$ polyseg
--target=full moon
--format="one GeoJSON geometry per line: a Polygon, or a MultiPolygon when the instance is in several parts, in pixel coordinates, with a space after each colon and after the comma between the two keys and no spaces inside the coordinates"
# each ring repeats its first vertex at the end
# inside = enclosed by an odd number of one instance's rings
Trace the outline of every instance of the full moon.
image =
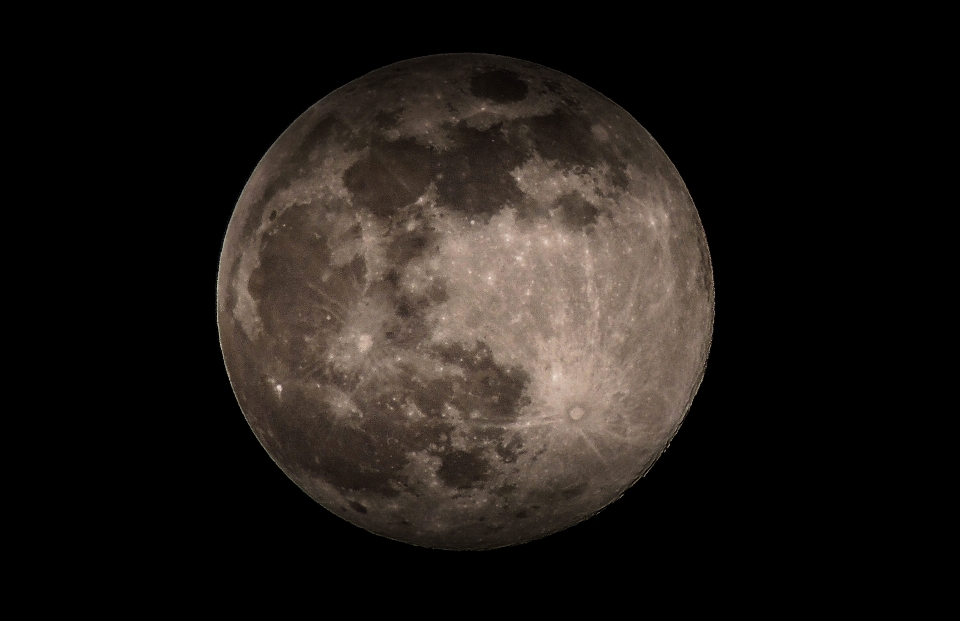
{"type": "Polygon", "coordinates": [[[523,543],[566,529],[606,508],[647,472],[675,435],[703,378],[713,330],[714,284],[707,242],[696,208],[677,170],[647,131],[618,105],[566,74],[524,61],[492,55],[451,54],[417,58],[384,67],[343,86],[308,109],[271,145],[244,188],[225,233],[218,276],[217,309],[222,354],[233,389],[250,428],[275,462],[303,491],[334,514],[374,534],[421,546],[448,549],[488,549],[523,543]]]}

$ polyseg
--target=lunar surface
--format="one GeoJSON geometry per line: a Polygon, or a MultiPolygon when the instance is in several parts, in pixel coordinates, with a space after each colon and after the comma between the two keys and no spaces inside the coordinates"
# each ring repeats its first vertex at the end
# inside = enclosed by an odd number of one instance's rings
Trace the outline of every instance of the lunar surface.
{"type": "Polygon", "coordinates": [[[371,532],[416,545],[449,549],[488,549],[530,541],[577,524],[618,498],[652,466],[679,428],[704,374],[713,327],[714,290],[710,256],[698,213],[675,167],[650,135],[623,109],[569,76],[518,59],[455,53],[392,64],[349,83],[312,106],[281,135],[254,170],[233,213],[223,245],[218,282],[218,323],[226,368],[244,416],[267,452],[297,485],[329,511],[371,532]]]}

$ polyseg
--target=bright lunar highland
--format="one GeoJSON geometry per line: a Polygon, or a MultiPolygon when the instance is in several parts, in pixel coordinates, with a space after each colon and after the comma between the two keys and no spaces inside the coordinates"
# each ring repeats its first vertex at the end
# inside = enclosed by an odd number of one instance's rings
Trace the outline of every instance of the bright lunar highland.
{"type": "Polygon", "coordinates": [[[218,325],[227,371],[241,409],[266,451],[299,487],[333,513],[375,534],[422,546],[450,549],[486,549],[521,543],[573,526],[617,499],[652,466],[679,428],[703,377],[713,329],[714,291],[710,256],[698,213],[675,167],[647,131],[623,109],[571,77],[529,62],[489,55],[450,54],[403,61],[363,76],[319,101],[296,120],[266,153],[244,188],[226,232],[218,280],[218,325]]]}

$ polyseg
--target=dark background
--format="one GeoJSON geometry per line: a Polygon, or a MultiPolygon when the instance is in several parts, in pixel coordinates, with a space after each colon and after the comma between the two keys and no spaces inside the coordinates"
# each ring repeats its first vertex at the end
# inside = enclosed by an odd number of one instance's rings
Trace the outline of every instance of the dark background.
{"type": "MultiPolygon", "coordinates": [[[[286,48],[282,36],[260,41],[238,35],[206,50],[190,48],[150,61],[160,106],[154,132],[166,155],[146,174],[171,213],[183,215],[158,284],[167,293],[159,303],[174,328],[158,331],[160,359],[153,377],[144,379],[145,398],[157,410],[164,463],[154,464],[160,480],[154,495],[161,525],[153,536],[180,557],[210,568],[298,567],[309,572],[362,567],[374,563],[399,580],[412,562],[425,562],[439,574],[489,571],[490,579],[532,571],[554,576],[624,574],[614,560],[642,573],[680,563],[686,571],[723,572],[729,562],[782,565],[784,553],[798,551],[798,515],[811,512],[797,494],[796,466],[786,452],[797,417],[798,387],[785,385],[782,372],[788,352],[803,344],[784,341],[785,270],[779,266],[785,222],[779,211],[791,204],[781,142],[784,122],[796,108],[795,86],[807,78],[803,64],[786,55],[775,76],[763,56],[734,42],[695,54],[681,46],[622,39],[614,46],[602,36],[576,45],[546,36],[535,41],[518,37],[447,39],[432,45],[404,40],[354,49],[318,38],[315,44],[286,48]],[[710,246],[717,294],[714,338],[704,381],[676,438],[646,477],[600,514],[568,530],[520,546],[478,553],[426,550],[372,535],[330,514],[289,481],[257,442],[233,396],[220,352],[216,322],[216,283],[221,243],[235,203],[262,155],[293,120],[327,93],[376,68],[412,57],[442,52],[484,52],[516,57],[559,70],[589,85],[623,107],[655,137],[682,175],[698,208],[710,246]]],[[[176,218],[155,223],[162,230],[176,218]]],[[[790,132],[806,131],[794,122],[790,132]]]]}
{"type": "MultiPolygon", "coordinates": [[[[609,5],[526,7],[318,5],[304,15],[279,6],[229,7],[216,14],[155,5],[130,11],[79,6],[12,23],[22,40],[7,56],[9,189],[28,192],[6,210],[12,287],[7,306],[41,320],[34,326],[8,321],[10,341],[26,340],[32,360],[9,353],[8,389],[26,402],[8,407],[11,483],[32,492],[7,503],[26,528],[8,530],[32,564],[10,563],[28,581],[60,574],[100,605],[107,590],[141,583],[151,592],[138,603],[180,602],[185,583],[204,594],[218,581],[252,599],[267,576],[284,581],[292,600],[339,595],[345,583],[368,588],[360,604],[375,601],[387,582],[404,587],[414,608],[438,593],[463,595],[464,608],[486,599],[505,609],[503,593],[540,603],[629,599],[631,612],[648,613],[656,578],[689,587],[690,598],[671,605],[717,604],[697,587],[721,584],[739,606],[783,583],[793,585],[777,606],[816,605],[863,574],[884,574],[864,600],[880,605],[920,563],[896,560],[897,547],[921,550],[932,512],[917,500],[929,471],[911,471],[909,449],[949,457],[926,448],[947,409],[923,408],[924,395],[901,377],[901,368],[924,367],[928,357],[890,353],[890,341],[942,342],[914,328],[943,323],[902,321],[897,303],[927,314],[938,291],[915,284],[927,269],[910,268],[909,241],[941,249],[926,230],[952,203],[914,197],[944,176],[950,125],[935,114],[946,87],[937,63],[947,57],[935,13],[841,11],[814,7],[732,8],[643,4],[623,9],[609,5]],[[488,52],[536,62],[580,79],[626,109],[655,137],[681,173],[699,210],[710,246],[716,285],[716,324],[708,368],[689,415],[670,447],[646,477],[602,513],[570,530],[520,546],[478,554],[424,550],[371,535],[331,515],[293,485],[263,451],[241,414],[226,376],[216,330],[216,277],[223,235],[245,182],[269,146],[300,113],[337,87],[391,62],[442,52],[488,52]],[[936,150],[902,146],[917,138],[937,144],[936,150]],[[293,591],[297,579],[312,581],[312,589],[293,591]],[[912,189],[889,200],[898,182],[912,189]],[[894,404],[897,388],[912,398],[894,404]],[[28,393],[23,378],[38,380],[28,393]]],[[[942,555],[947,537],[935,532],[929,549],[942,555]]]]}

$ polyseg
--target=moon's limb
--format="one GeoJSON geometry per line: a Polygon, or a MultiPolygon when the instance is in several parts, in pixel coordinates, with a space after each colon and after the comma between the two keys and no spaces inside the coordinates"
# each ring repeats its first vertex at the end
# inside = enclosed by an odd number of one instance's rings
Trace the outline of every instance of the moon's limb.
{"type": "Polygon", "coordinates": [[[560,530],[602,509],[647,471],[675,433],[701,380],[713,328],[713,281],[706,241],[692,201],[676,170],[646,131],[617,106],[568,76],[522,61],[484,55],[447,55],[399,63],[362,77],[311,107],[275,142],[245,187],[225,238],[218,287],[218,320],[227,369],[242,409],[264,447],[293,480],[329,510],[375,533],[416,544],[445,548],[489,548],[518,543],[560,530]]]}

